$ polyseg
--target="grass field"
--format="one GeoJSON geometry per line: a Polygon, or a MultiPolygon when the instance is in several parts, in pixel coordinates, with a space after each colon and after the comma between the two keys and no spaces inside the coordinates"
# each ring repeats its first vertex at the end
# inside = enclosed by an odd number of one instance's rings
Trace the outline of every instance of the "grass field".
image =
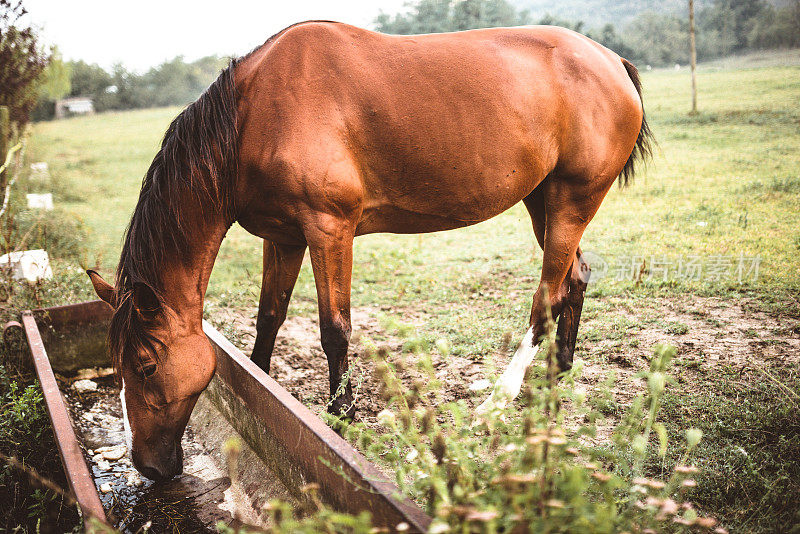
{"type": "MultiPolygon", "coordinates": [[[[671,434],[693,424],[701,426],[707,436],[703,464],[706,471],[695,500],[737,529],[771,531],[800,523],[800,411],[797,403],[800,301],[800,224],[800,65],[727,70],[715,64],[699,73],[699,115],[688,116],[689,80],[687,72],[657,71],[643,73],[645,106],[659,144],[654,160],[627,190],[613,189],[583,238],[582,247],[604,259],[609,270],[590,284],[577,356],[594,372],[622,377],[615,402],[626,402],[625,376],[629,382],[656,340],[679,345],[678,382],[670,388],[665,421],[671,434]],[[696,280],[675,275],[688,269],[693,262],[704,266],[696,280]],[[735,269],[746,266],[741,283],[735,269]],[[750,269],[758,262],[758,276],[750,269]]],[[[480,362],[499,348],[504,332],[524,333],[541,262],[526,212],[520,204],[495,219],[463,230],[417,236],[371,235],[356,240],[352,299],[354,308],[381,308],[402,321],[424,311],[425,321],[416,323],[420,338],[447,338],[456,356],[480,362]]],[[[57,205],[83,222],[88,233],[84,263],[99,266],[110,279],[118,257],[122,234],[135,204],[140,183],[170,120],[180,110],[172,108],[105,114],[36,125],[29,150],[29,161],[48,161],[53,183],[29,188],[53,191],[57,205]]],[[[209,289],[209,312],[225,307],[252,317],[260,284],[260,241],[235,226],[222,247],[209,289]]],[[[314,317],[317,307],[309,262],[305,263],[290,308],[290,316],[314,317]]],[[[69,298],[89,297],[88,287],[69,298]]],[[[56,262],[55,268],[65,273],[66,262],[56,262]]]]}
{"type": "MultiPolygon", "coordinates": [[[[770,286],[789,289],[800,287],[800,274],[791,260],[800,248],[800,235],[793,224],[800,204],[800,178],[798,174],[800,69],[796,67],[700,72],[700,116],[687,116],[688,84],[687,74],[662,71],[645,74],[645,105],[660,145],[655,160],[628,190],[612,190],[583,238],[582,247],[609,258],[619,255],[761,255],[759,287],[770,286]]],[[[140,183],[168,123],[179,110],[170,108],[99,115],[37,125],[28,159],[49,162],[57,203],[84,221],[90,232],[86,257],[109,271],[115,266],[123,231],[135,204],[140,183]]],[[[434,269],[425,269],[432,279],[443,280],[439,275],[468,259],[469,274],[457,269],[453,275],[478,276],[480,272],[508,271],[511,285],[518,287],[516,277],[537,274],[531,266],[533,240],[526,211],[520,205],[491,221],[467,229],[424,236],[366,236],[356,241],[355,300],[370,302],[393,296],[408,281],[402,276],[369,291],[378,255],[382,269],[396,270],[415,260],[430,265],[434,255],[434,269]]],[[[211,296],[218,296],[235,283],[255,280],[260,269],[259,240],[235,226],[224,244],[211,285],[211,296]]],[[[298,292],[302,299],[312,297],[307,279],[298,292]]],[[[615,291],[614,285],[606,281],[603,289],[615,291]]]]}

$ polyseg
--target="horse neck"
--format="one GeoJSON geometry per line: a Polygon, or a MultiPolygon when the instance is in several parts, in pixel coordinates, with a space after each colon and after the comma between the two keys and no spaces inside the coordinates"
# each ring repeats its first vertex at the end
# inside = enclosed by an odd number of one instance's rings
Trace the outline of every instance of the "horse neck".
{"type": "Polygon", "coordinates": [[[202,224],[194,228],[194,236],[188,257],[177,259],[164,269],[163,278],[163,297],[166,304],[181,316],[201,324],[204,298],[214,263],[220,247],[229,226],[223,222],[208,224],[202,224]]]}

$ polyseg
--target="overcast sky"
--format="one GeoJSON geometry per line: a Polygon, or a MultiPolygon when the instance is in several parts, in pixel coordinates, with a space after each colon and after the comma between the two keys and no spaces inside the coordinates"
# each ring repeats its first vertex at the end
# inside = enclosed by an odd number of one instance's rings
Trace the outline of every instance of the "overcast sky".
{"type": "Polygon", "coordinates": [[[405,0],[293,0],[271,1],[221,0],[213,1],[131,0],[23,0],[31,21],[40,28],[45,42],[57,45],[65,60],[80,59],[108,68],[117,61],[129,68],[140,72],[178,55],[184,55],[189,61],[208,55],[241,55],[262,43],[270,36],[292,23],[313,19],[337,20],[368,28],[381,9],[390,14],[402,9],[405,0]]]}

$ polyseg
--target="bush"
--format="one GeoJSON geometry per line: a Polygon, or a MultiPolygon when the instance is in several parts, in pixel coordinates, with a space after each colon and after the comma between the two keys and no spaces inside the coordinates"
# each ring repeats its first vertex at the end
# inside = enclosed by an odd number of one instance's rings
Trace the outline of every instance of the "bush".
{"type": "MultiPolygon", "coordinates": [[[[692,477],[698,470],[687,463],[701,438],[700,430],[688,429],[683,453],[663,481],[644,478],[645,460],[650,453],[664,458],[667,450],[667,433],[657,416],[668,378],[665,372],[675,352],[672,348],[658,347],[649,371],[641,373],[649,388],[638,396],[614,432],[611,444],[600,446],[590,444],[600,415],[573,386],[581,365],[557,379],[544,369],[555,364],[554,326],[551,320],[543,352],[550,366],[531,367],[520,402],[477,420],[465,401],[444,403],[429,357],[420,357],[418,367],[421,377],[406,389],[381,351],[375,357],[375,371],[384,384],[382,394],[389,406],[378,417],[386,432],[378,433],[359,423],[348,425],[332,419],[348,439],[374,460],[388,463],[402,492],[422,504],[434,519],[429,532],[641,532],[715,528],[715,519],[701,516],[686,499],[686,492],[696,485],[692,477]]],[[[304,531],[340,531],[345,519],[319,504],[316,512],[302,519],[286,505],[272,503],[273,523],[277,532],[304,531]]],[[[350,518],[348,532],[370,532],[364,517],[350,518]]]]}
{"type": "MultiPolygon", "coordinates": [[[[67,487],[58,455],[54,454],[56,446],[45,412],[40,388],[37,382],[24,386],[24,376],[13,376],[4,362],[0,367],[0,454],[15,458],[19,463],[54,478],[55,483],[63,488],[67,487]]],[[[79,522],[77,510],[65,504],[61,496],[50,490],[43,489],[39,483],[6,462],[1,462],[0,467],[0,521],[0,530],[26,533],[39,531],[44,526],[47,532],[71,532],[79,522]]]]}
{"type": "Polygon", "coordinates": [[[27,13],[20,0],[0,0],[0,105],[9,107],[11,121],[21,127],[28,123],[30,113],[37,103],[39,86],[42,82],[41,76],[51,57],[51,53],[42,47],[35,29],[25,22],[27,13]]]}
{"type": "MultiPolygon", "coordinates": [[[[0,532],[67,532],[81,530],[81,522],[75,507],[66,504],[61,494],[46,487],[63,488],[67,486],[54,440],[44,408],[39,386],[22,363],[27,360],[27,351],[23,339],[15,343],[2,339],[0,346],[0,532]]],[[[0,253],[33,248],[45,248],[54,258],[76,258],[80,255],[85,234],[82,223],[59,211],[19,211],[17,204],[24,197],[25,183],[17,183],[6,210],[0,219],[0,253]]],[[[18,320],[22,310],[86,299],[89,293],[83,270],[65,265],[54,269],[54,279],[33,284],[9,283],[7,270],[0,273],[0,325],[10,320],[18,320]]]]}
{"type": "Polygon", "coordinates": [[[25,210],[12,215],[4,222],[3,234],[0,238],[0,250],[6,251],[24,249],[45,249],[51,257],[62,259],[82,260],[83,256],[86,233],[83,223],[59,209],[50,211],[41,211],[25,210]]]}
{"type": "MultiPolygon", "coordinates": [[[[41,483],[42,476],[60,488],[68,488],[45,409],[40,387],[25,365],[29,357],[24,339],[14,340],[8,335],[7,344],[0,340],[0,452],[3,456],[16,458],[19,463],[40,475],[35,478],[0,458],[0,532],[66,532],[79,531],[81,522],[76,509],[67,505],[59,494],[43,487],[41,483]]],[[[88,299],[90,291],[85,281],[85,273],[80,269],[65,269],[54,269],[54,279],[32,285],[26,284],[5,285],[4,280],[0,294],[0,325],[10,320],[19,320],[21,310],[88,299]]]]}
{"type": "MultiPolygon", "coordinates": [[[[0,255],[18,250],[45,249],[52,258],[82,260],[87,236],[83,222],[74,216],[60,209],[51,210],[25,209],[26,193],[37,191],[34,184],[30,183],[26,172],[21,171],[26,135],[19,140],[23,148],[14,156],[19,160],[12,163],[5,177],[13,187],[9,186],[9,197],[5,210],[0,217],[0,255]]],[[[5,195],[5,186],[0,194],[5,195]]],[[[58,181],[53,183],[58,187],[58,181]]]]}

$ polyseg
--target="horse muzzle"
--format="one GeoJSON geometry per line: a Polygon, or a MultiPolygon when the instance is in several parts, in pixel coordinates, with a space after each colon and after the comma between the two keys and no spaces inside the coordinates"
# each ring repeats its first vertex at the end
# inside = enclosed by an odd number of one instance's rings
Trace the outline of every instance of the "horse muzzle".
{"type": "Polygon", "coordinates": [[[142,475],[151,480],[159,482],[169,480],[182,473],[183,469],[183,451],[179,442],[168,450],[158,454],[148,454],[142,455],[135,452],[132,455],[133,463],[136,468],[142,475]]]}

